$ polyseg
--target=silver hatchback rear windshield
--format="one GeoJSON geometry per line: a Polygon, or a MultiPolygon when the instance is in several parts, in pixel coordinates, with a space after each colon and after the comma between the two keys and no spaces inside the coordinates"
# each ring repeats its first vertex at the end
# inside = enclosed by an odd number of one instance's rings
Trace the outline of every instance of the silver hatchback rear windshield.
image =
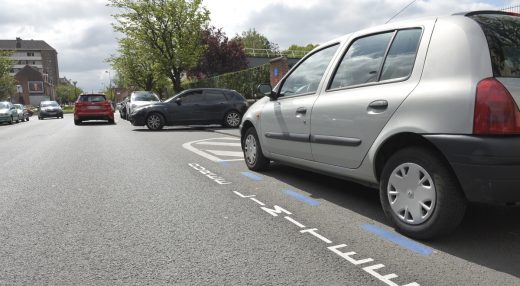
{"type": "Polygon", "coordinates": [[[497,13],[498,14],[488,13],[480,14],[469,15],[469,17],[476,21],[481,27],[486,37],[488,44],[492,63],[493,73],[495,77],[507,77],[520,78],[520,17],[515,14],[497,13]]]}

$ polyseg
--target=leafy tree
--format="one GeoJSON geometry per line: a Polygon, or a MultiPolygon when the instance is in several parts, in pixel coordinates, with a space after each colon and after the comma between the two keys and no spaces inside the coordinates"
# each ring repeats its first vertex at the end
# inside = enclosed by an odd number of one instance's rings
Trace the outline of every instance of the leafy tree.
{"type": "Polygon", "coordinates": [[[305,46],[300,46],[293,44],[286,50],[289,51],[298,51],[309,52],[318,46],[319,45],[309,44],[305,46]]]}
{"type": "Polygon", "coordinates": [[[10,96],[16,93],[16,87],[14,78],[9,74],[12,66],[12,61],[9,57],[11,53],[7,51],[0,51],[0,99],[5,99],[10,96]]]}
{"type": "Polygon", "coordinates": [[[309,44],[305,46],[301,46],[293,44],[286,50],[281,53],[284,54],[288,57],[302,57],[319,45],[309,44]]]}
{"type": "Polygon", "coordinates": [[[113,56],[108,60],[112,66],[118,73],[118,83],[127,86],[135,86],[141,89],[158,91],[159,88],[158,83],[163,76],[161,73],[160,65],[157,60],[153,58],[152,52],[147,49],[147,47],[138,41],[128,38],[119,39],[119,56],[113,56]]]}
{"type": "Polygon", "coordinates": [[[234,39],[240,41],[245,49],[263,49],[271,51],[278,51],[278,45],[269,41],[266,36],[258,32],[254,28],[243,32],[241,35],[236,35],[234,39]]]}
{"type": "Polygon", "coordinates": [[[59,102],[62,103],[69,103],[73,102],[77,99],[77,95],[78,95],[83,92],[80,88],[70,84],[59,84],[56,88],[56,96],[59,102]]]}
{"type": "Polygon", "coordinates": [[[229,40],[223,31],[214,27],[210,27],[204,31],[201,41],[201,45],[208,46],[203,56],[196,67],[188,72],[189,77],[198,77],[196,78],[210,77],[225,73],[241,70],[247,68],[247,59],[241,42],[235,39],[229,40]]]}
{"type": "Polygon", "coordinates": [[[200,40],[209,20],[209,11],[201,5],[203,0],[109,0],[109,6],[122,9],[122,13],[113,15],[118,22],[114,25],[114,29],[129,38],[134,39],[146,46],[151,54],[152,58],[156,59],[161,70],[173,83],[174,90],[181,91],[181,73],[196,66],[206,47],[200,44],[200,40]]]}

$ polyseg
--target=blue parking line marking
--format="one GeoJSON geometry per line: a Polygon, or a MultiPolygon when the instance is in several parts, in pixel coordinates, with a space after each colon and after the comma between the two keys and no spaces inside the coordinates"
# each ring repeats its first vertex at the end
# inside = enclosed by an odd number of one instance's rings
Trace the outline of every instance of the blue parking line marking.
{"type": "Polygon", "coordinates": [[[317,201],[303,195],[297,192],[290,190],[286,190],[288,189],[281,191],[284,192],[284,193],[300,201],[312,206],[317,206],[321,204],[317,201]]]}
{"type": "Polygon", "coordinates": [[[249,178],[250,179],[254,181],[261,181],[263,178],[262,177],[250,172],[241,172],[242,175],[249,178]]]}
{"type": "Polygon", "coordinates": [[[361,227],[367,231],[378,236],[386,239],[398,245],[416,253],[425,256],[430,256],[433,252],[432,248],[429,247],[414,241],[403,236],[383,229],[371,224],[363,224],[361,227]]]}

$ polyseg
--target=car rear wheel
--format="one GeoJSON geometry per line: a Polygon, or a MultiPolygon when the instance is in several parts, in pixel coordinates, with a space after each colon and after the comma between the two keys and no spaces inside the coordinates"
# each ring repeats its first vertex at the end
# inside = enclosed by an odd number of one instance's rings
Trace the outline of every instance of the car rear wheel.
{"type": "Polygon", "coordinates": [[[74,122],[75,125],[80,125],[82,121],[80,120],[75,119],[74,122]]]}
{"type": "Polygon", "coordinates": [[[157,130],[161,130],[164,126],[164,120],[163,116],[157,113],[153,113],[149,115],[148,116],[146,120],[146,124],[149,129],[152,130],[156,131],[157,130]]]}
{"type": "Polygon", "coordinates": [[[385,165],[382,172],[380,184],[380,200],[386,216],[393,224],[398,232],[417,239],[430,239],[447,234],[455,229],[460,223],[464,215],[466,207],[466,201],[457,180],[447,165],[440,159],[440,155],[425,148],[417,147],[402,149],[394,154],[385,165]]]}
{"type": "Polygon", "coordinates": [[[110,124],[115,124],[115,120],[113,119],[109,119],[108,122],[110,124]]]}
{"type": "Polygon", "coordinates": [[[271,161],[263,155],[262,150],[258,136],[256,131],[254,127],[250,127],[246,132],[243,141],[243,147],[244,157],[246,164],[248,168],[254,171],[260,171],[264,170],[268,168],[271,161]]]}
{"type": "Polygon", "coordinates": [[[7,123],[11,125],[11,123],[12,125],[14,120],[11,115],[11,120],[7,123]]]}
{"type": "Polygon", "coordinates": [[[229,128],[235,128],[239,127],[242,117],[240,113],[236,111],[229,111],[225,116],[224,121],[224,125],[229,128]]]}

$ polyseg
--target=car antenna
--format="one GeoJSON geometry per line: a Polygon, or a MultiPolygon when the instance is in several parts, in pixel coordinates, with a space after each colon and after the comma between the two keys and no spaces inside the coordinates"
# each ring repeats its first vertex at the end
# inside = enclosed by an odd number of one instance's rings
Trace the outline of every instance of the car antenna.
{"type": "Polygon", "coordinates": [[[414,0],[407,5],[394,15],[386,22],[384,23],[386,24],[388,23],[397,16],[410,6],[417,1],[415,0],[414,0]]]}

